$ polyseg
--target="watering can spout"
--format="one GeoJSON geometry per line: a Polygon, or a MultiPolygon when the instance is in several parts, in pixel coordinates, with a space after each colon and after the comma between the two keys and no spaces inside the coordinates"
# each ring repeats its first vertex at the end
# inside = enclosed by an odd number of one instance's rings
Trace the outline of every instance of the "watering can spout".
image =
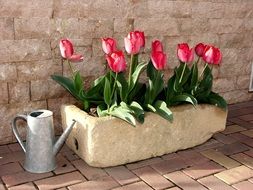
{"type": "Polygon", "coordinates": [[[54,145],[53,150],[53,154],[56,155],[59,151],[66,139],[72,130],[74,125],[76,122],[77,121],[73,120],[73,123],[65,129],[61,136],[59,138],[54,145]]]}

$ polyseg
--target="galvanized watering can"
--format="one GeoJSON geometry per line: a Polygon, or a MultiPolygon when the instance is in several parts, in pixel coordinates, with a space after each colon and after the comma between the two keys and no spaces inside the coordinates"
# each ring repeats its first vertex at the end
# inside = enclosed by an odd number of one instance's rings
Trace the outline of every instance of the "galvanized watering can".
{"type": "Polygon", "coordinates": [[[55,157],[58,152],[71,131],[76,121],[74,119],[72,125],[68,126],[66,129],[55,143],[53,120],[53,112],[46,110],[38,110],[32,112],[26,116],[27,115],[17,115],[12,121],[12,129],[16,138],[21,146],[25,154],[25,161],[24,168],[28,171],[34,173],[40,173],[52,171],[56,168],[56,164],[55,157]],[[21,139],[17,129],[16,123],[19,119],[23,120],[27,122],[27,128],[26,145],[21,139]]]}

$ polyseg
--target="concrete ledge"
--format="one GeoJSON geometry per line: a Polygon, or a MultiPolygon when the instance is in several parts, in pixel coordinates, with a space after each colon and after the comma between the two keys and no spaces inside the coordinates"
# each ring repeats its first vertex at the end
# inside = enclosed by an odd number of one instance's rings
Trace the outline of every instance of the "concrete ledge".
{"type": "Polygon", "coordinates": [[[74,118],[77,122],[68,138],[66,142],[69,147],[88,164],[95,167],[106,167],[119,165],[149,158],[196,146],[211,138],[214,133],[224,130],[225,128],[227,113],[221,109],[211,105],[197,105],[195,109],[192,105],[183,105],[171,108],[174,115],[174,121],[171,123],[157,115],[149,112],[145,114],[145,124],[139,124],[135,127],[133,127],[127,123],[119,119],[112,117],[103,117],[99,118],[91,116],[74,105],[65,105],[61,106],[62,123],[64,130],[67,123],[69,126],[74,118]]]}

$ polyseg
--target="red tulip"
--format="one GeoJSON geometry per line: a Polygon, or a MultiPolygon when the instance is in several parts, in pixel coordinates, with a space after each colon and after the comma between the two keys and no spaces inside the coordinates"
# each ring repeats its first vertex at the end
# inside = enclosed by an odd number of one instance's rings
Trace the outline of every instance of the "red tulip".
{"type": "Polygon", "coordinates": [[[122,51],[116,51],[109,55],[106,55],[106,59],[111,70],[117,73],[122,72],[126,70],[126,63],[124,55],[122,51]]]}
{"type": "Polygon", "coordinates": [[[80,54],[74,54],[74,52],[73,45],[71,41],[67,39],[63,39],[61,40],[60,41],[60,45],[59,43],[60,48],[61,56],[66,59],[72,62],[78,62],[83,61],[83,56],[80,54]]]}
{"type": "Polygon", "coordinates": [[[206,63],[218,65],[221,61],[222,59],[222,55],[219,49],[213,46],[207,45],[207,46],[203,54],[203,58],[202,56],[203,59],[206,63]]]}
{"type": "Polygon", "coordinates": [[[163,47],[162,43],[158,40],[156,40],[152,42],[152,52],[155,52],[153,51],[157,52],[158,51],[163,52],[163,47]]]}
{"type": "Polygon", "coordinates": [[[194,58],[194,48],[192,48],[190,49],[187,43],[181,43],[183,44],[178,44],[177,55],[180,61],[183,62],[192,62],[194,58]]]}
{"type": "Polygon", "coordinates": [[[116,45],[116,41],[112,38],[102,38],[102,48],[105,53],[106,54],[110,54],[115,51],[117,50],[116,45]]]}
{"type": "Polygon", "coordinates": [[[206,47],[207,46],[202,43],[200,43],[196,45],[195,48],[195,53],[200,57],[202,57],[205,49],[206,47]]]}
{"type": "Polygon", "coordinates": [[[145,41],[144,32],[136,31],[132,32],[131,31],[125,39],[124,37],[125,46],[125,50],[126,48],[127,53],[131,54],[135,54],[139,53],[141,47],[144,47],[145,43],[145,41]]]}
{"type": "Polygon", "coordinates": [[[158,70],[163,70],[165,67],[167,62],[167,58],[166,54],[162,53],[164,52],[158,51],[153,51],[151,54],[151,59],[154,67],[158,70]]]}

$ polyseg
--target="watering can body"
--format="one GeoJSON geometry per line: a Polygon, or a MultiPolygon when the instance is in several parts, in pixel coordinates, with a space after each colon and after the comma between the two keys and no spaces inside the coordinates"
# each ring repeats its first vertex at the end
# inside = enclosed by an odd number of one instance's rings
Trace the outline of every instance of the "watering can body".
{"type": "Polygon", "coordinates": [[[25,161],[24,168],[28,171],[34,173],[42,173],[51,171],[56,168],[56,163],[55,159],[56,155],[60,149],[64,142],[67,137],[71,131],[76,121],[73,121],[72,125],[67,128],[63,133],[59,139],[55,142],[54,130],[53,121],[53,113],[48,110],[38,110],[33,112],[32,112],[26,116],[24,115],[18,115],[13,119],[12,123],[12,127],[14,134],[22,148],[25,153],[25,161]],[[19,119],[27,121],[27,130],[26,143],[23,142],[18,132],[17,128],[16,123],[19,119]]]}

